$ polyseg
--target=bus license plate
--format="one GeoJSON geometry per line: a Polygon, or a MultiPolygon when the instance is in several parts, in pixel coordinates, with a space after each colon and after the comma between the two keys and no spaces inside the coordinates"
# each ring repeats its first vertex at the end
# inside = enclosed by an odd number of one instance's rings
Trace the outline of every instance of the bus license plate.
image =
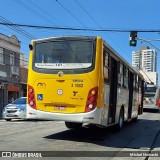
{"type": "Polygon", "coordinates": [[[14,117],[14,115],[12,114],[7,114],[6,117],[14,117]]]}
{"type": "Polygon", "coordinates": [[[66,107],[64,106],[55,106],[54,109],[55,110],[65,111],[66,109],[66,107]]]}

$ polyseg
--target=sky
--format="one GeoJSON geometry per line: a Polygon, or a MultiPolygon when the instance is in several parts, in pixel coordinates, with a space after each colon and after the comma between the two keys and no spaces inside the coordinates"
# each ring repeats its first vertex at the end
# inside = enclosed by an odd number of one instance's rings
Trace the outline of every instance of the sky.
{"type": "Polygon", "coordinates": [[[42,26],[48,26],[62,28],[62,27],[73,28],[96,29],[100,30],[104,29],[123,30],[127,32],[113,32],[109,31],[105,32],[99,31],[83,31],[52,29],[53,30],[45,29],[27,28],[21,27],[21,32],[23,29],[23,34],[18,33],[15,28],[8,27],[0,24],[0,33],[7,35],[15,35],[21,42],[21,52],[25,53],[28,58],[29,52],[29,44],[32,39],[36,39],[49,37],[62,36],[68,36],[72,35],[77,36],[79,35],[84,36],[100,36],[115,50],[125,59],[131,64],[132,60],[132,51],[138,51],[141,46],[147,46],[152,49],[156,49],[151,45],[152,44],[157,47],[157,61],[158,67],[157,71],[159,74],[158,78],[160,83],[160,53],[158,49],[160,49],[160,41],[152,41],[149,43],[142,41],[138,40],[136,48],[129,46],[129,39],[130,31],[134,30],[143,31],[152,31],[150,32],[138,32],[138,38],[141,38],[145,40],[160,40],[160,15],[159,11],[160,1],[158,0],[136,0],[132,1],[126,0],[0,0],[0,23],[3,20],[11,22],[17,24],[22,24],[42,26]]]}

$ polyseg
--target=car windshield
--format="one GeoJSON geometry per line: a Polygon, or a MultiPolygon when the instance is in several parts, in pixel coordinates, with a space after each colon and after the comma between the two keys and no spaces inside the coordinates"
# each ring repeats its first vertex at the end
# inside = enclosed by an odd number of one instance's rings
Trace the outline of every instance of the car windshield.
{"type": "Polygon", "coordinates": [[[18,99],[11,103],[14,104],[26,104],[26,98],[20,98],[18,99]]]}

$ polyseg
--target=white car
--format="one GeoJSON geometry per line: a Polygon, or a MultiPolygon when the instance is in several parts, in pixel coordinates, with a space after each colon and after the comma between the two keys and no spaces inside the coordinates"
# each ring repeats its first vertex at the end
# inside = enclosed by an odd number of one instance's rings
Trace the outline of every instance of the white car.
{"type": "Polygon", "coordinates": [[[27,98],[26,97],[22,97],[17,99],[16,100],[9,104],[5,106],[2,114],[3,118],[7,121],[11,121],[13,119],[26,119],[26,104],[27,106],[26,102],[27,98]]]}

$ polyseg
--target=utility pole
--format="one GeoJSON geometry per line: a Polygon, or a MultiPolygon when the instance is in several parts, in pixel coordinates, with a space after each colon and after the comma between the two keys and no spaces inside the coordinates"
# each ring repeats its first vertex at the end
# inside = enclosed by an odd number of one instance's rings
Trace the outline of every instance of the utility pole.
{"type": "Polygon", "coordinates": [[[138,38],[137,36],[137,40],[140,40],[148,43],[158,50],[160,51],[160,49],[157,47],[152,43],[150,42],[155,41],[160,41],[160,39],[154,40],[147,40],[142,38],[138,38]]]}

